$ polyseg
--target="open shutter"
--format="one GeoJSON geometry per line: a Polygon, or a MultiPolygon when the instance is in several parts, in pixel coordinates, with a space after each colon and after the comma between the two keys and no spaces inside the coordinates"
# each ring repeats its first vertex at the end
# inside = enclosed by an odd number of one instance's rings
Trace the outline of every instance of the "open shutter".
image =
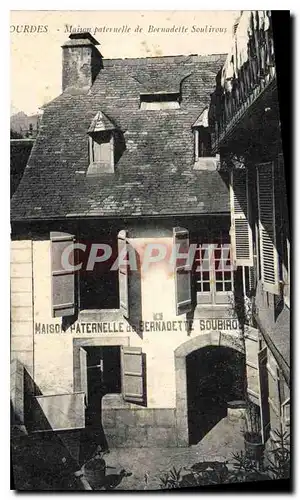
{"type": "Polygon", "coordinates": [[[81,391],[84,392],[85,396],[85,404],[87,407],[88,403],[88,391],[87,370],[87,351],[81,347],[79,351],[80,361],[80,366],[81,386],[81,391]]]}
{"type": "MultiPolygon", "coordinates": [[[[175,264],[175,293],[176,315],[180,315],[190,311],[192,308],[191,285],[191,265],[187,262],[188,259],[183,257],[183,259],[177,258],[175,264]]],[[[189,251],[189,234],[188,230],[176,226],[173,230],[173,245],[174,249],[177,249],[177,255],[181,253],[187,255],[189,251]]]]}
{"type": "Polygon", "coordinates": [[[252,230],[249,222],[250,214],[248,179],[248,175],[246,170],[239,169],[231,171],[230,196],[231,220],[231,241],[234,266],[253,266],[253,245],[252,230]]]}
{"type": "Polygon", "coordinates": [[[72,268],[74,265],[74,246],[75,236],[67,233],[59,232],[50,232],[51,248],[51,266],[52,288],[52,317],[56,317],[73,316],[75,313],[75,274],[72,268]],[[70,266],[64,266],[62,260],[62,256],[65,249],[71,245],[68,262],[70,266]]]}
{"type": "Polygon", "coordinates": [[[268,383],[267,360],[267,346],[258,352],[258,360],[259,382],[259,392],[260,406],[261,422],[262,442],[264,443],[268,440],[270,427],[270,415],[268,399],[268,383]]]}
{"type": "Polygon", "coordinates": [[[260,389],[259,391],[258,360],[258,331],[252,327],[248,326],[245,332],[245,353],[246,363],[247,385],[247,391],[250,402],[251,401],[258,405],[259,403],[259,397],[260,389]]]}
{"type": "Polygon", "coordinates": [[[118,256],[123,258],[119,261],[119,292],[120,308],[125,318],[129,318],[129,308],[128,285],[128,278],[129,280],[128,271],[128,265],[123,262],[129,259],[126,251],[127,249],[127,234],[125,230],[121,230],[118,235],[118,256]]]}
{"type": "Polygon", "coordinates": [[[143,403],[145,399],[144,377],[143,362],[143,358],[142,349],[139,347],[125,347],[123,346],[121,351],[122,359],[122,391],[124,400],[135,403],[143,403]]]}
{"type": "Polygon", "coordinates": [[[258,198],[259,220],[259,233],[260,247],[261,265],[262,283],[265,291],[275,294],[279,294],[278,259],[278,255],[276,247],[275,209],[274,182],[274,166],[272,162],[257,165],[257,178],[258,198]]]}

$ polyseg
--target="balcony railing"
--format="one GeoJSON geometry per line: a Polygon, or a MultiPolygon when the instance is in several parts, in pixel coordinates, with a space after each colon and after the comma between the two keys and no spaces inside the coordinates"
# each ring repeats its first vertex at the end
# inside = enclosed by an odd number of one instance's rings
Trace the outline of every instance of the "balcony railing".
{"type": "Polygon", "coordinates": [[[233,37],[231,49],[223,66],[216,78],[216,87],[211,97],[211,103],[209,111],[209,123],[212,133],[212,147],[215,151],[224,138],[256,99],[275,78],[275,60],[270,11],[243,11],[233,37]]]}

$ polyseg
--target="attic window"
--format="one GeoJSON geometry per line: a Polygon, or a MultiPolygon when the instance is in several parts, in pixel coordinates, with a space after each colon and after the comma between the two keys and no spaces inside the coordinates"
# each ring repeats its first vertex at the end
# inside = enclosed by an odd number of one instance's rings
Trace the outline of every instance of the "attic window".
{"type": "Polygon", "coordinates": [[[199,129],[195,129],[195,161],[202,157],[210,157],[211,155],[211,140],[210,133],[203,127],[199,127],[199,129]]]}
{"type": "Polygon", "coordinates": [[[193,125],[194,141],[195,163],[200,158],[207,157],[211,157],[211,138],[209,130],[208,121],[208,109],[209,108],[205,107],[198,118],[193,125]]]}
{"type": "Polygon", "coordinates": [[[105,114],[100,111],[96,115],[92,121],[88,131],[89,137],[89,167],[87,173],[88,176],[93,176],[105,173],[114,172],[114,133],[115,127],[114,125],[105,114]]]}
{"type": "Polygon", "coordinates": [[[180,109],[180,93],[154,93],[152,94],[140,94],[140,109],[147,110],[154,110],[175,109],[180,109]]]}
{"type": "Polygon", "coordinates": [[[108,131],[96,134],[89,139],[89,145],[90,165],[97,169],[99,168],[101,172],[113,171],[114,167],[113,156],[114,145],[113,136],[111,132],[108,131]]]}

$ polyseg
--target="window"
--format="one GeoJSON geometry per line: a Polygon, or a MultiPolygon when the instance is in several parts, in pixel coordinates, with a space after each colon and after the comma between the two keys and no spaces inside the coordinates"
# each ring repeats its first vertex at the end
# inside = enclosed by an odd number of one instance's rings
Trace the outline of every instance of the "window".
{"type": "Polygon", "coordinates": [[[88,176],[96,176],[102,173],[114,172],[114,132],[116,129],[115,125],[110,120],[103,112],[99,111],[94,117],[88,130],[89,138],[89,167],[87,173],[88,176]]]}
{"type": "Polygon", "coordinates": [[[214,238],[214,243],[208,243],[203,240],[197,244],[194,267],[194,277],[196,282],[197,300],[198,303],[211,303],[215,304],[228,302],[228,295],[233,292],[233,280],[234,276],[231,255],[231,247],[229,241],[229,236],[221,233],[218,238],[214,238]]]}
{"type": "Polygon", "coordinates": [[[94,398],[99,398],[99,392],[110,393],[121,393],[121,375],[120,352],[120,346],[100,346],[85,347],[87,354],[87,371],[88,393],[88,397],[89,401],[94,398]]]}
{"type": "Polygon", "coordinates": [[[109,172],[114,170],[114,143],[113,136],[111,132],[103,132],[98,134],[94,134],[89,140],[89,154],[90,158],[89,165],[88,175],[97,175],[98,173],[109,172]]]}
{"type": "Polygon", "coordinates": [[[79,238],[79,242],[85,245],[85,252],[78,250],[77,263],[82,263],[82,267],[78,273],[78,304],[80,310],[118,309],[119,309],[119,281],[118,270],[113,271],[111,268],[118,253],[117,246],[117,234],[109,236],[94,233],[92,237],[84,234],[79,238]],[[107,245],[113,250],[110,258],[104,262],[97,262],[97,258],[103,254],[102,249],[97,250],[96,244],[102,244],[107,245]],[[95,259],[95,262],[88,266],[88,260],[95,248],[97,252],[95,259]]]}
{"type": "MultiPolygon", "coordinates": [[[[76,240],[75,236],[69,233],[55,232],[50,232],[51,248],[52,303],[52,317],[62,317],[75,316],[81,310],[119,309],[125,317],[129,317],[128,281],[129,277],[127,265],[113,266],[121,252],[126,252],[129,244],[125,231],[115,232],[111,231],[111,235],[94,234],[92,238],[88,235],[93,234],[90,228],[86,234],[82,233],[80,237],[76,240]],[[105,246],[111,248],[111,254],[107,259],[99,260],[104,251],[105,246]],[[64,265],[63,254],[67,250],[68,266],[64,265]],[[101,247],[96,248],[99,243],[101,247]]],[[[121,263],[126,259],[126,255],[122,256],[121,263]]]]}
{"type": "Polygon", "coordinates": [[[75,391],[81,391],[85,393],[85,398],[86,417],[87,423],[92,424],[99,421],[99,402],[104,395],[109,393],[122,394],[124,400],[132,403],[145,405],[146,401],[145,357],[145,355],[140,347],[134,347],[113,345],[109,346],[96,345],[84,346],[77,348],[74,354],[76,360],[74,364],[75,370],[74,383],[75,391]]]}
{"type": "Polygon", "coordinates": [[[275,204],[274,183],[274,166],[273,162],[269,162],[257,165],[258,208],[259,218],[259,239],[260,249],[261,267],[262,283],[265,291],[275,294],[279,294],[279,270],[278,253],[276,245],[275,204]]]}
{"type": "Polygon", "coordinates": [[[180,109],[180,93],[155,93],[153,94],[140,94],[140,109],[147,110],[154,110],[175,109],[180,109]]]}
{"type": "Polygon", "coordinates": [[[195,136],[195,161],[196,161],[200,158],[206,157],[210,157],[212,156],[211,151],[211,138],[210,134],[207,129],[203,127],[198,127],[200,128],[195,128],[194,134],[195,136]]]}
{"type": "Polygon", "coordinates": [[[209,131],[208,120],[208,109],[206,106],[203,110],[192,127],[194,134],[194,151],[195,163],[201,158],[205,158],[212,157],[211,148],[211,136],[209,131]]]}

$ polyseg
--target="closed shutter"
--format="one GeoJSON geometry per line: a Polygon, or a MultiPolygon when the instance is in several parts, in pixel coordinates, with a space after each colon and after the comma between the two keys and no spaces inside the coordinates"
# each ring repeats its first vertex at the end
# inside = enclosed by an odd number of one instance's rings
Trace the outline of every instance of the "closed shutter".
{"type": "Polygon", "coordinates": [[[235,266],[253,266],[253,245],[252,230],[249,222],[250,214],[248,179],[247,171],[241,169],[231,171],[230,196],[231,220],[231,228],[230,232],[233,257],[233,262],[235,266]]]}
{"type": "Polygon", "coordinates": [[[50,232],[51,248],[51,270],[52,292],[52,317],[58,317],[73,316],[75,313],[75,273],[72,267],[74,264],[74,246],[75,236],[67,233],[59,232],[50,232]],[[63,253],[67,248],[71,251],[68,252],[69,256],[66,263],[62,262],[63,253]]]}
{"type": "Polygon", "coordinates": [[[272,162],[257,165],[257,179],[258,199],[259,221],[259,232],[262,282],[264,290],[274,294],[279,294],[278,263],[278,255],[276,247],[275,214],[274,178],[274,166],[272,162]]]}
{"type": "Polygon", "coordinates": [[[124,262],[128,260],[127,245],[127,234],[125,230],[121,230],[118,235],[118,246],[119,268],[119,293],[120,307],[122,314],[123,312],[124,317],[129,318],[129,307],[128,286],[128,282],[129,278],[128,273],[128,265],[124,262]]]}
{"type": "MultiPolygon", "coordinates": [[[[175,264],[175,295],[176,315],[180,315],[190,311],[192,308],[191,285],[191,266],[186,256],[181,259],[177,257],[175,264]]],[[[189,234],[188,230],[176,226],[173,230],[173,247],[177,249],[177,255],[182,254],[188,255],[189,249],[189,234]]]]}
{"type": "Polygon", "coordinates": [[[81,392],[84,392],[85,396],[85,404],[87,407],[88,403],[88,391],[87,370],[87,351],[81,347],[79,351],[80,361],[80,367],[81,387],[81,392]]]}
{"type": "Polygon", "coordinates": [[[263,444],[268,440],[270,428],[270,415],[268,397],[268,383],[267,360],[267,346],[258,352],[258,359],[259,381],[259,387],[261,423],[262,439],[263,444]]]}
{"type": "Polygon", "coordinates": [[[135,403],[144,403],[145,401],[144,372],[143,365],[143,355],[141,347],[128,347],[122,346],[121,354],[122,358],[122,391],[124,400],[135,403]]]}

